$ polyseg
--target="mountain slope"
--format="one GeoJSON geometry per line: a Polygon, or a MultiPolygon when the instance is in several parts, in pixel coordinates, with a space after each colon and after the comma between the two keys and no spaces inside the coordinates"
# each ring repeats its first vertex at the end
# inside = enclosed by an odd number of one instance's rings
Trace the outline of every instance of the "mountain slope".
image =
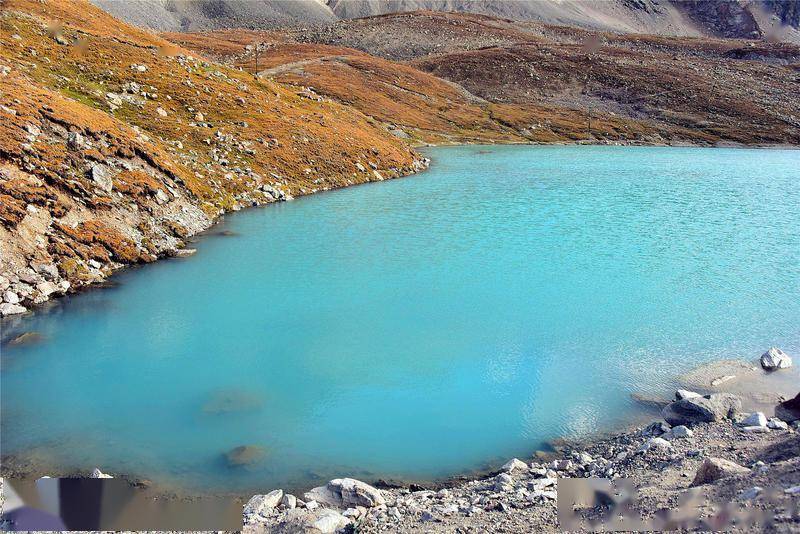
{"type": "Polygon", "coordinates": [[[325,25],[339,20],[421,10],[483,14],[499,18],[523,21],[533,21],[605,31],[667,35],[749,38],[770,38],[800,43],[800,0],[474,0],[124,0],[92,0],[95,4],[122,19],[137,25],[163,31],[190,31],[239,27],[254,29],[325,25]]]}
{"type": "Polygon", "coordinates": [[[5,0],[0,17],[0,295],[0,314],[12,314],[52,296],[101,280],[122,265],[152,261],[183,247],[187,238],[209,226],[223,212],[338,187],[407,174],[420,167],[421,158],[358,111],[298,89],[265,80],[208,61],[155,36],[120,22],[82,0],[5,0]]]}

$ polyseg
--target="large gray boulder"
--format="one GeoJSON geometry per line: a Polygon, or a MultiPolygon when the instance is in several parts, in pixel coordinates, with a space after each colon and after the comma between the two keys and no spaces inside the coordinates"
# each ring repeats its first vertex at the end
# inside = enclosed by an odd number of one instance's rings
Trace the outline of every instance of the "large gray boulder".
{"type": "Polygon", "coordinates": [[[760,361],[763,368],[767,370],[774,370],[792,367],[792,358],[779,349],[774,346],[762,355],[760,361]]]}
{"type": "Polygon", "coordinates": [[[741,399],[736,395],[725,393],[716,393],[700,397],[686,398],[671,403],[663,409],[662,415],[666,422],[673,426],[680,425],[689,425],[704,422],[712,422],[732,417],[742,406],[741,399]]]}
{"type": "Polygon", "coordinates": [[[781,403],[775,409],[775,416],[781,420],[788,423],[795,421],[800,420],[800,392],[794,398],[781,403]]]}
{"type": "Polygon", "coordinates": [[[309,501],[313,500],[325,505],[340,508],[346,508],[358,506],[363,506],[367,508],[386,504],[381,491],[363,482],[349,478],[333,479],[324,486],[314,488],[304,494],[304,500],[309,501]]]}
{"type": "Polygon", "coordinates": [[[720,458],[709,457],[705,459],[697,471],[691,486],[695,486],[713,482],[722,478],[739,474],[745,474],[750,473],[749,469],[734,462],[720,458]]]}

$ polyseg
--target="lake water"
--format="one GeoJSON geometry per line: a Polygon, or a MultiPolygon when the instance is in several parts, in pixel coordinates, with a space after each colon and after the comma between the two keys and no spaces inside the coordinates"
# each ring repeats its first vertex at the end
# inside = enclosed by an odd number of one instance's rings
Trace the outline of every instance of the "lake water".
{"type": "Polygon", "coordinates": [[[250,492],[281,487],[303,488],[336,476],[428,480],[497,465],[510,457],[528,455],[553,437],[586,435],[625,423],[637,410],[630,393],[668,394],[676,375],[703,362],[724,358],[755,358],[772,344],[796,355],[800,350],[800,155],[799,151],[624,147],[469,147],[431,149],[432,168],[421,175],[323,194],[235,214],[196,243],[197,255],[125,271],[114,278],[120,285],[60,300],[48,311],[3,324],[4,340],[29,330],[43,334],[43,342],[2,350],[2,453],[30,455],[63,466],[133,474],[192,492],[250,492]],[[250,466],[229,468],[224,454],[240,444],[261,447],[265,456],[250,466]]]}

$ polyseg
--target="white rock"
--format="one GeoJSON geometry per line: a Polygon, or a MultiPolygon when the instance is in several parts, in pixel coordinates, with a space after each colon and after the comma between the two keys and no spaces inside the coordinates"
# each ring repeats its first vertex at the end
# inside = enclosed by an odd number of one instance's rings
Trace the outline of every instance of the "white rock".
{"type": "Polygon", "coordinates": [[[3,296],[3,300],[8,303],[13,304],[17,304],[21,301],[20,300],[19,296],[14,292],[10,290],[8,290],[4,292],[3,296]]]}
{"type": "Polygon", "coordinates": [[[158,107],[156,108],[156,112],[159,116],[163,117],[167,117],[168,115],[167,111],[160,107],[158,107]]]}
{"type": "Polygon", "coordinates": [[[782,430],[787,430],[789,425],[785,422],[777,418],[770,418],[767,422],[767,427],[771,429],[782,430]]]}
{"type": "Polygon", "coordinates": [[[244,515],[260,515],[265,516],[280,503],[284,495],[282,489],[274,490],[265,495],[256,495],[252,497],[244,507],[244,515]]]}
{"type": "Polygon", "coordinates": [[[0,305],[0,316],[7,316],[20,314],[24,313],[28,310],[23,306],[16,304],[4,303],[0,305]]]}
{"type": "Polygon", "coordinates": [[[744,427],[766,427],[767,423],[766,416],[761,412],[754,412],[749,415],[738,424],[744,427]]]}
{"type": "Polygon", "coordinates": [[[695,392],[690,390],[678,389],[675,394],[675,399],[678,400],[684,399],[691,398],[701,397],[701,394],[695,392]]]}
{"type": "Polygon", "coordinates": [[[364,506],[368,508],[385,504],[384,497],[379,490],[363,482],[350,478],[342,478],[329,481],[326,486],[314,488],[303,496],[307,501],[314,500],[322,504],[342,508],[353,506],[364,506]]]}
{"type": "Polygon", "coordinates": [[[679,425],[674,427],[665,435],[665,439],[669,440],[679,438],[689,438],[693,436],[693,431],[687,427],[683,425],[679,425]]]}
{"type": "Polygon", "coordinates": [[[101,479],[99,478],[108,479],[114,478],[112,476],[104,473],[98,468],[94,468],[88,478],[101,479]]]}
{"type": "Polygon", "coordinates": [[[310,500],[305,503],[305,508],[311,511],[316,510],[320,506],[318,502],[314,500],[310,500]]]}
{"type": "Polygon", "coordinates": [[[660,437],[654,437],[647,440],[638,450],[638,452],[643,453],[647,452],[654,449],[659,449],[664,450],[669,449],[673,446],[668,441],[660,437]]]}
{"type": "Polygon", "coordinates": [[[36,288],[43,297],[49,297],[53,293],[59,291],[56,285],[49,281],[40,282],[40,283],[36,285],[36,288]]]}
{"type": "Polygon", "coordinates": [[[792,366],[792,358],[779,349],[774,346],[762,355],[760,361],[763,368],[767,370],[772,370],[788,368],[792,366]]]}
{"type": "Polygon", "coordinates": [[[502,470],[508,472],[512,472],[516,470],[521,471],[527,471],[528,469],[527,464],[516,458],[513,458],[502,466],[502,470]]]}
{"type": "Polygon", "coordinates": [[[795,495],[800,494],[800,486],[795,486],[785,489],[784,492],[786,494],[795,495]]]}
{"type": "Polygon", "coordinates": [[[91,179],[103,190],[107,192],[111,191],[113,187],[113,183],[110,172],[106,166],[101,164],[95,164],[91,169],[91,179]]]}
{"type": "Polygon", "coordinates": [[[297,505],[297,500],[295,496],[291,494],[284,494],[281,500],[281,505],[286,508],[291,509],[295,508],[297,505]]]}
{"type": "Polygon", "coordinates": [[[352,522],[348,518],[333,510],[326,509],[320,511],[318,518],[313,524],[313,527],[323,534],[332,534],[347,527],[352,522]]]}

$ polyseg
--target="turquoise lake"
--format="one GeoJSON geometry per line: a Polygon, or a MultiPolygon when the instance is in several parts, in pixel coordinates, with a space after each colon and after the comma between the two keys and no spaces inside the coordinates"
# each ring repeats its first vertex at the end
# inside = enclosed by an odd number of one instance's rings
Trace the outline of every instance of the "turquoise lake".
{"type": "Polygon", "coordinates": [[[639,413],[630,393],[669,394],[677,375],[702,363],[723,358],[756,358],[771,345],[800,354],[800,151],[681,148],[470,146],[430,149],[431,170],[415,176],[325,193],[232,215],[193,244],[198,254],[125,271],[112,278],[119,285],[62,299],[35,315],[2,323],[4,341],[29,330],[43,334],[41,343],[2,348],[2,451],[65,467],[134,474],[165,486],[193,492],[249,493],[276,488],[304,488],[336,476],[424,481],[494,467],[513,456],[527,457],[551,438],[585,436],[624,425],[639,413]],[[262,447],[266,455],[252,466],[228,467],[224,454],[241,444],[262,447]]]}

